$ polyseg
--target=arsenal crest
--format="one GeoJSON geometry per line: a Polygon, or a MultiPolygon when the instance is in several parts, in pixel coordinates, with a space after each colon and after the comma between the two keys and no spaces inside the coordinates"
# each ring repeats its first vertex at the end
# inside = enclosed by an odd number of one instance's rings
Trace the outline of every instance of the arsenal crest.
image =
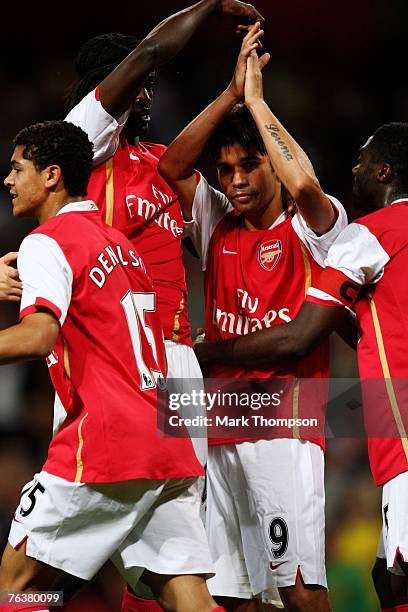
{"type": "Polygon", "coordinates": [[[277,239],[273,239],[268,241],[264,242],[259,246],[258,253],[258,259],[261,267],[268,271],[270,271],[274,269],[280,259],[282,251],[282,241],[277,239]]]}

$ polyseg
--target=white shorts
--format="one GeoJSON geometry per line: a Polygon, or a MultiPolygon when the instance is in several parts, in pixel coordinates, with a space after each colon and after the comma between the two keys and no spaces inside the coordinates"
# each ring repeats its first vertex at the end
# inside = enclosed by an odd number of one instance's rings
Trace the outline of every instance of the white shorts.
{"type": "Polygon", "coordinates": [[[29,556],[85,580],[90,580],[110,557],[121,570],[127,582],[134,588],[144,568],[160,574],[213,574],[213,568],[204,527],[200,519],[200,491],[197,478],[160,480],[143,479],[107,484],[73,483],[42,471],[25,487],[10,530],[9,542],[15,549],[26,541],[26,551],[29,556]]]}
{"type": "Polygon", "coordinates": [[[272,593],[266,594],[269,589],[294,585],[299,570],[305,583],[327,586],[325,568],[324,519],[324,454],[319,445],[294,439],[275,439],[210,447],[207,469],[207,507],[206,528],[216,573],[207,583],[213,595],[249,598],[262,592],[270,600],[276,599],[272,593]]]}
{"type": "Polygon", "coordinates": [[[384,484],[382,496],[382,509],[383,525],[378,547],[377,552],[377,557],[387,561],[387,569],[394,574],[403,576],[405,575],[398,563],[397,556],[400,555],[404,561],[408,561],[408,472],[403,472],[384,484]]]}
{"type": "MultiPolygon", "coordinates": [[[[193,349],[189,345],[179,344],[169,340],[165,340],[166,355],[168,364],[168,370],[167,377],[169,393],[186,393],[191,394],[192,390],[198,391],[204,390],[204,386],[201,369],[193,349]]],[[[193,429],[197,437],[191,437],[196,455],[202,466],[206,464],[208,455],[207,432],[204,426],[200,428],[196,426],[193,429]]],[[[184,418],[193,418],[196,416],[206,416],[206,406],[186,406],[179,411],[184,418]]]]}

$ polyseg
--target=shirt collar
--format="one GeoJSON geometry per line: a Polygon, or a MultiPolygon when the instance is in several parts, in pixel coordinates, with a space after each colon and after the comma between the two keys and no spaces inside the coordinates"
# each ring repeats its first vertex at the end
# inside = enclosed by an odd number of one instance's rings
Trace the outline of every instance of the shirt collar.
{"type": "Polygon", "coordinates": [[[63,206],[56,214],[57,216],[63,213],[71,212],[75,211],[76,212],[81,212],[98,210],[98,208],[92,200],[82,200],[84,201],[71,202],[63,206]]]}
{"type": "Polygon", "coordinates": [[[288,213],[285,209],[277,218],[268,229],[272,229],[287,219],[288,215],[288,213]]]}
{"type": "Polygon", "coordinates": [[[390,205],[398,204],[399,203],[404,202],[408,202],[408,197],[401,197],[403,198],[399,198],[391,202],[390,205]]]}

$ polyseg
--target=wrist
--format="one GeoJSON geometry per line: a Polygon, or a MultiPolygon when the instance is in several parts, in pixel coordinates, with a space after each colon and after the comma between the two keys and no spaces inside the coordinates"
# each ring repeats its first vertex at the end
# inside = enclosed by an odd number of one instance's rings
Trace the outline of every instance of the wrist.
{"type": "Polygon", "coordinates": [[[245,99],[245,104],[250,110],[254,110],[254,111],[265,107],[267,105],[266,104],[263,98],[258,96],[254,96],[256,97],[250,97],[249,99],[245,99]]]}
{"type": "Polygon", "coordinates": [[[231,105],[231,107],[238,103],[242,100],[243,96],[239,94],[239,93],[235,87],[232,82],[231,82],[224,91],[224,95],[226,99],[230,101],[231,105]]]}

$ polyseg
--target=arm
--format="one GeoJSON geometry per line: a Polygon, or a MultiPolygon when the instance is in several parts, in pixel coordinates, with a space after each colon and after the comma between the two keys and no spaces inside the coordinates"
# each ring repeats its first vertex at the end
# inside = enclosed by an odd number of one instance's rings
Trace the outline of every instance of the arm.
{"type": "Polygon", "coordinates": [[[17,259],[18,252],[10,252],[0,258],[0,301],[12,301],[16,302],[20,301],[22,293],[22,284],[19,279],[18,271],[13,267],[10,264],[17,259]]]}
{"type": "Polygon", "coordinates": [[[319,234],[324,234],[334,225],[336,218],[336,213],[330,201],[322,190],[316,177],[311,163],[305,153],[283,126],[272,112],[264,100],[263,96],[262,77],[259,67],[256,52],[252,52],[248,59],[245,86],[245,102],[253,117],[260,132],[269,156],[276,171],[282,182],[293,197],[300,212],[309,227],[319,234]]]}
{"type": "Polygon", "coordinates": [[[330,333],[336,329],[339,319],[343,316],[342,307],[324,306],[317,304],[305,302],[295,319],[287,324],[277,325],[265,330],[261,330],[244,336],[214,343],[198,343],[193,347],[201,366],[205,367],[214,363],[234,366],[263,369],[271,367],[285,360],[302,359],[316,348],[330,333]]]}
{"type": "Polygon", "coordinates": [[[336,329],[337,333],[344,342],[349,345],[352,349],[357,350],[357,346],[359,337],[359,328],[357,322],[356,316],[349,311],[347,309],[344,314],[345,316],[340,320],[339,318],[339,323],[336,329]]]}
{"type": "Polygon", "coordinates": [[[47,357],[51,352],[56,342],[60,329],[59,323],[55,316],[47,312],[37,312],[26,316],[18,324],[7,329],[0,331],[0,365],[20,362],[47,357]]]}
{"type": "Polygon", "coordinates": [[[104,79],[100,86],[100,99],[105,110],[115,118],[119,118],[131,105],[135,97],[141,88],[149,72],[172,59],[186,44],[195,31],[210,14],[217,13],[224,15],[237,17],[243,22],[249,21],[264,20],[253,6],[237,0],[201,0],[201,1],[169,17],[156,26],[116,69],[104,79]]]}
{"type": "MultiPolygon", "coordinates": [[[[161,158],[157,169],[179,196],[185,220],[192,220],[192,207],[197,185],[194,167],[197,160],[204,149],[209,138],[227,114],[243,96],[245,79],[246,63],[250,52],[259,46],[258,40],[263,33],[260,29],[260,24],[256,23],[249,30],[243,41],[232,80],[225,90],[175,138],[161,158]]],[[[266,53],[260,60],[262,67],[266,64],[270,57],[266,53]]]]}

